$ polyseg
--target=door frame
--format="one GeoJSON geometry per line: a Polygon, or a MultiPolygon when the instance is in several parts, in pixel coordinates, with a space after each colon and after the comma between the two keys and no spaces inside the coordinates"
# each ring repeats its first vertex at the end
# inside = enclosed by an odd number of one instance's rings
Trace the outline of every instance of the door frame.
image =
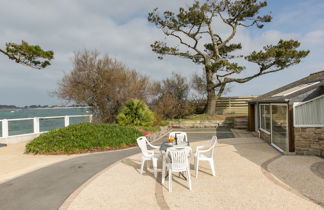
{"type": "Polygon", "coordinates": [[[288,113],[288,104],[282,103],[270,103],[270,123],[271,121],[270,125],[271,141],[271,145],[281,152],[289,152],[289,130],[288,113]],[[285,151],[283,150],[279,147],[273,143],[273,135],[272,116],[272,106],[285,106],[286,108],[286,121],[287,125],[286,134],[286,146],[285,151]]]}

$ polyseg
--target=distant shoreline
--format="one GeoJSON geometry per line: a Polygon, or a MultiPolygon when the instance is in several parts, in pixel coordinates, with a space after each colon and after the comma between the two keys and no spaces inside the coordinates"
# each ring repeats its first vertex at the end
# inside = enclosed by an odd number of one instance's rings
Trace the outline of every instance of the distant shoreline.
{"type": "Polygon", "coordinates": [[[36,109],[34,110],[41,109],[67,109],[82,108],[88,108],[88,109],[92,107],[88,106],[86,107],[44,107],[28,108],[21,107],[11,108],[0,108],[0,110],[17,110],[32,109],[36,109]]]}
{"type": "Polygon", "coordinates": [[[37,108],[21,108],[24,109],[66,109],[81,108],[92,108],[90,106],[88,107],[51,107],[37,108]]]}

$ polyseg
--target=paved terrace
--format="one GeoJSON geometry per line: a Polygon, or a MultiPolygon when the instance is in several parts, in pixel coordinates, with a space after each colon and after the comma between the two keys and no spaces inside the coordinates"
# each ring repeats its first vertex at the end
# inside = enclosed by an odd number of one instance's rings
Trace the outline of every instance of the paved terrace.
{"type": "MultiPolygon", "coordinates": [[[[154,178],[153,171],[149,168],[144,175],[139,174],[141,155],[137,154],[123,159],[98,174],[74,192],[60,209],[78,210],[83,209],[324,209],[324,177],[320,175],[323,171],[320,166],[324,163],[323,159],[308,156],[283,156],[263,141],[244,132],[233,130],[232,134],[243,137],[222,139],[215,150],[216,177],[211,176],[209,168],[207,164],[202,163],[198,178],[193,178],[193,191],[188,191],[187,182],[174,175],[172,194],[167,191],[167,180],[165,186],[160,185],[161,172],[157,182],[154,178]]],[[[203,145],[212,134],[211,130],[196,129],[187,131],[190,139],[195,141],[191,146],[203,145]]],[[[226,130],[221,130],[223,136],[230,136],[226,130]]],[[[194,175],[193,160],[191,161],[192,175],[194,175]]]]}
{"type": "MultiPolygon", "coordinates": [[[[23,144],[19,145],[0,148],[0,184],[0,209],[58,209],[61,205],[61,209],[229,209],[324,209],[324,160],[316,157],[306,156],[283,156],[263,141],[250,135],[249,133],[237,130],[218,129],[217,135],[222,138],[215,151],[216,177],[211,176],[209,167],[202,162],[198,179],[193,178],[193,191],[188,191],[186,182],[174,175],[173,193],[169,193],[166,187],[160,184],[161,177],[156,181],[153,177],[152,169],[148,169],[143,175],[139,175],[140,159],[139,149],[135,148],[120,151],[106,152],[72,156],[36,156],[23,154],[23,144]]],[[[215,129],[191,129],[187,131],[193,147],[203,144],[215,134],[215,129]]],[[[158,144],[165,139],[161,139],[158,144]]]]}

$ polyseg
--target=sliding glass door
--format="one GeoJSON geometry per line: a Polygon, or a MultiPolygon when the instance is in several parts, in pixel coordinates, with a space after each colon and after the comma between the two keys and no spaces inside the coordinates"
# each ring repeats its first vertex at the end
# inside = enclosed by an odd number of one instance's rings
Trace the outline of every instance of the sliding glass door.
{"type": "Polygon", "coordinates": [[[273,104],[275,105],[271,105],[271,143],[280,150],[283,151],[288,151],[288,122],[287,109],[287,105],[279,104],[273,104]]]}

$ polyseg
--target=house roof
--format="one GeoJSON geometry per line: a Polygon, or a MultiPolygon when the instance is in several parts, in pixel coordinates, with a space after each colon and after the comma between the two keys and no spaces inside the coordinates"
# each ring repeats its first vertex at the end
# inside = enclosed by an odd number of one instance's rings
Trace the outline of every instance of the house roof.
{"type": "Polygon", "coordinates": [[[259,102],[287,102],[291,103],[296,102],[301,102],[306,101],[324,94],[324,71],[318,71],[320,72],[313,73],[306,77],[296,81],[267,93],[249,101],[250,103],[259,102]]]}

